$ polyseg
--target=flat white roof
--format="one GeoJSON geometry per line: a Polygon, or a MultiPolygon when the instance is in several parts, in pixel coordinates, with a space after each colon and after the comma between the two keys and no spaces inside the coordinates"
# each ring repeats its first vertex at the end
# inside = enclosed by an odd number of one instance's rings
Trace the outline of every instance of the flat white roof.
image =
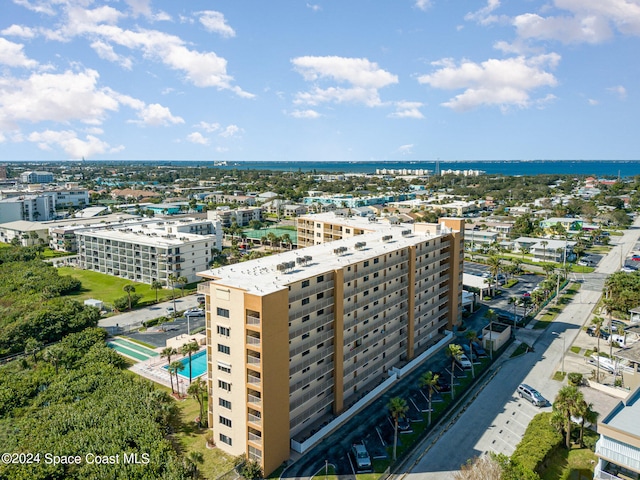
{"type": "Polygon", "coordinates": [[[438,234],[415,233],[411,225],[387,225],[378,231],[321,244],[245,262],[200,272],[197,274],[208,279],[216,279],[219,284],[245,290],[255,295],[266,295],[280,290],[293,283],[325,273],[335,268],[349,265],[416,244],[431,238],[435,239],[451,231],[445,227],[439,226],[438,234]],[[278,270],[278,266],[285,262],[294,262],[295,266],[286,272],[278,270]],[[298,264],[297,260],[306,256],[312,258],[304,264],[298,264]],[[346,253],[338,255],[333,251],[341,247],[346,248],[346,253]],[[361,249],[356,249],[356,244],[366,243],[361,249]],[[391,240],[383,241],[383,237],[390,236],[391,240]],[[401,235],[408,230],[412,232],[407,235],[401,235]]]}
{"type": "MultiPolygon", "coordinates": [[[[368,220],[368,217],[363,217],[359,215],[349,216],[336,215],[335,212],[327,212],[315,214],[299,216],[299,219],[323,223],[330,223],[336,225],[347,227],[358,228],[370,231],[374,231],[386,228],[388,228],[388,224],[384,224],[377,221],[372,221],[368,220]]],[[[406,228],[411,228],[410,224],[405,224],[406,228]]],[[[349,209],[344,209],[341,211],[345,211],[349,209]]]]}

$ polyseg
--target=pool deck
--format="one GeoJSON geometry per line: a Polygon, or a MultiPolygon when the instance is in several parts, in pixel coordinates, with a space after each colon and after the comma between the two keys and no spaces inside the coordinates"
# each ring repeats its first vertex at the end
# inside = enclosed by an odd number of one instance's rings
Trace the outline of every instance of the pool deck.
{"type": "MultiPolygon", "coordinates": [[[[161,358],[155,357],[144,361],[138,362],[128,369],[142,377],[167,387],[171,389],[171,383],[170,376],[167,370],[164,368],[167,364],[166,358],[161,358]]],[[[179,390],[183,395],[190,384],[188,378],[181,378],[179,375],[178,380],[179,390]]],[[[178,355],[172,356],[172,362],[176,360],[180,360],[189,356],[178,355]]],[[[173,385],[175,390],[178,390],[175,379],[174,378],[173,385]]]]}

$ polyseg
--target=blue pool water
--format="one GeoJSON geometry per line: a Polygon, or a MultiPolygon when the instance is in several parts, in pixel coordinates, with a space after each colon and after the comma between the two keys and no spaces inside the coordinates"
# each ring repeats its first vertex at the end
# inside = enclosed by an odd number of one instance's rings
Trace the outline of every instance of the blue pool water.
{"type": "MultiPolygon", "coordinates": [[[[194,354],[191,359],[192,377],[194,379],[200,376],[205,374],[207,370],[207,363],[206,350],[203,350],[194,354]]],[[[189,357],[182,358],[184,359],[179,360],[185,367],[178,375],[186,379],[189,379],[189,357]]],[[[168,369],[168,366],[164,366],[163,368],[168,369]]]]}

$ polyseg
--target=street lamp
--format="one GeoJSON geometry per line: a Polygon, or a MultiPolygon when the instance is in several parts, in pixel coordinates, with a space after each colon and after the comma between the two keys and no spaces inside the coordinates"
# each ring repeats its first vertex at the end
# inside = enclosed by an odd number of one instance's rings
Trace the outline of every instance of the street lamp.
{"type": "Polygon", "coordinates": [[[562,357],[562,373],[564,377],[565,369],[565,355],[566,351],[565,344],[565,337],[559,333],[554,331],[550,332],[563,340],[563,344],[562,357]]]}

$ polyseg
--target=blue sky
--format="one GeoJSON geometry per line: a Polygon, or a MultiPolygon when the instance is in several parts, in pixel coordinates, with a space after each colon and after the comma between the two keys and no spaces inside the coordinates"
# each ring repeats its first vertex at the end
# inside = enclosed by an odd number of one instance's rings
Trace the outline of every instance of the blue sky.
{"type": "Polygon", "coordinates": [[[0,21],[0,160],[130,159],[171,160],[368,161],[383,160],[639,159],[640,0],[271,0],[163,0],[3,0],[0,21]]]}

